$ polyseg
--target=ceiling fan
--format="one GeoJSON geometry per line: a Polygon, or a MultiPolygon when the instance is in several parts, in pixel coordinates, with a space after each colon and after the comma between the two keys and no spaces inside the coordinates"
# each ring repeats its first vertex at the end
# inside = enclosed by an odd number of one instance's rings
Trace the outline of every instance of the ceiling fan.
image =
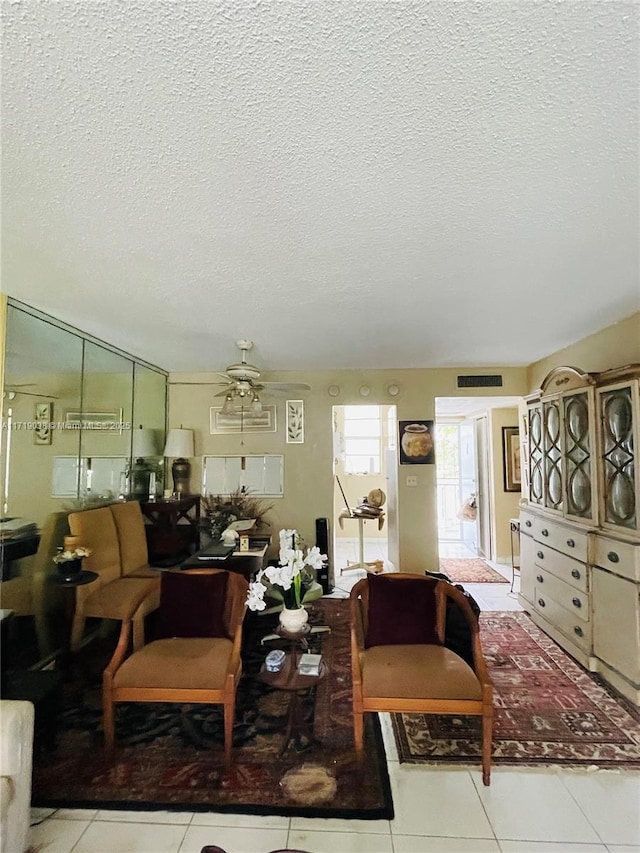
{"type": "Polygon", "coordinates": [[[23,390],[24,388],[35,387],[35,383],[24,383],[22,384],[10,384],[6,385],[2,395],[10,400],[14,400],[17,395],[22,395],[38,397],[44,397],[50,399],[60,399],[53,395],[37,392],[32,392],[23,390]]]}
{"type": "Polygon", "coordinates": [[[225,371],[218,374],[225,378],[225,382],[173,382],[169,384],[186,385],[208,385],[223,386],[215,396],[226,397],[222,409],[223,414],[236,414],[241,412],[258,416],[262,411],[262,403],[260,399],[260,392],[267,394],[287,394],[312,389],[307,383],[288,383],[264,381],[260,380],[261,372],[257,367],[247,362],[246,355],[253,347],[253,341],[241,339],[235,342],[241,352],[241,361],[228,366],[225,371]]]}

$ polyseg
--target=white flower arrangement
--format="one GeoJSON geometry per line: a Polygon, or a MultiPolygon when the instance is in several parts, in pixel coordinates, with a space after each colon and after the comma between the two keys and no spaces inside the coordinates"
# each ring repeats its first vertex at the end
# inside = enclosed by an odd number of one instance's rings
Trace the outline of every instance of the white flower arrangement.
{"type": "Polygon", "coordinates": [[[262,581],[263,576],[267,578],[271,585],[279,590],[282,596],[285,608],[290,609],[299,609],[304,594],[303,589],[305,582],[311,583],[315,578],[307,569],[317,570],[321,569],[326,558],[317,546],[310,547],[304,555],[302,548],[296,547],[299,543],[299,538],[296,530],[284,529],[279,532],[280,547],[279,565],[268,567],[259,571],[254,582],[250,584],[246,605],[253,611],[265,610],[266,605],[264,598],[268,588],[262,581]]]}
{"type": "Polygon", "coordinates": [[[83,547],[79,547],[72,550],[65,550],[59,549],[59,552],[53,558],[53,562],[57,564],[68,562],[90,556],[91,550],[83,547]]]}

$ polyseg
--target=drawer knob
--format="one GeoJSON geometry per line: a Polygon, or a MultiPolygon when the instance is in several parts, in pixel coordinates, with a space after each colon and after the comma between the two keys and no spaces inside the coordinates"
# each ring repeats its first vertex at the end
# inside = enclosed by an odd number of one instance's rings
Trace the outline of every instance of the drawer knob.
{"type": "Polygon", "coordinates": [[[544,599],[540,598],[538,600],[538,605],[543,608],[546,606],[544,599]]]}
{"type": "Polygon", "coordinates": [[[572,577],[576,579],[580,579],[581,575],[579,570],[575,569],[574,568],[571,572],[572,577]]]}
{"type": "Polygon", "coordinates": [[[542,529],[541,532],[542,535],[546,537],[548,537],[549,533],[547,529],[542,529]]]}
{"type": "Polygon", "coordinates": [[[536,580],[540,583],[543,583],[544,581],[543,575],[539,574],[536,576],[536,580]]]}
{"type": "Polygon", "coordinates": [[[582,637],[584,632],[583,633],[583,629],[579,626],[575,626],[574,628],[574,632],[577,636],[582,637]]]}
{"type": "Polygon", "coordinates": [[[610,551],[607,555],[608,560],[613,563],[618,563],[619,561],[619,556],[616,552],[610,551]]]}
{"type": "Polygon", "coordinates": [[[572,600],[572,604],[577,608],[581,608],[582,604],[581,600],[579,598],[575,597],[572,600]]]}
{"type": "Polygon", "coordinates": [[[568,547],[573,548],[575,547],[575,541],[572,539],[570,538],[566,540],[566,543],[568,547]]]}
{"type": "Polygon", "coordinates": [[[532,522],[530,520],[526,520],[524,525],[530,528],[532,526],[532,522]]]}
{"type": "Polygon", "coordinates": [[[539,559],[543,559],[544,557],[544,553],[543,551],[539,551],[537,552],[537,556],[539,559]]]}

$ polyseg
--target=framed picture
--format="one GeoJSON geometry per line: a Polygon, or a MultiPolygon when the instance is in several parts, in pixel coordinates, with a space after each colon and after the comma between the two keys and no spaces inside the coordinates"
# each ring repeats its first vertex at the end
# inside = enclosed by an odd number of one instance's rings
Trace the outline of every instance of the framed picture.
{"type": "Polygon", "coordinates": [[[286,443],[300,444],[304,443],[304,402],[301,400],[286,400],[286,443]]]}
{"type": "Polygon", "coordinates": [[[272,432],[276,432],[276,406],[263,406],[261,413],[257,415],[247,412],[243,412],[232,414],[223,414],[221,407],[210,407],[210,434],[272,432]]]}
{"type": "Polygon", "coordinates": [[[52,441],[52,429],[51,424],[53,416],[53,403],[49,402],[40,402],[34,404],[34,424],[33,443],[37,445],[50,445],[52,441]]]}
{"type": "Polygon", "coordinates": [[[399,444],[400,464],[434,464],[435,460],[433,435],[434,425],[433,420],[414,420],[412,421],[399,421],[399,444]]]}
{"type": "Polygon", "coordinates": [[[77,410],[65,411],[65,427],[68,429],[79,429],[88,430],[109,431],[121,433],[123,425],[123,411],[121,408],[116,410],[104,411],[81,412],[77,410]]]}
{"type": "Polygon", "coordinates": [[[520,443],[518,426],[502,428],[503,458],[503,469],[504,491],[509,492],[515,492],[520,491],[522,480],[521,476],[520,443]]]}

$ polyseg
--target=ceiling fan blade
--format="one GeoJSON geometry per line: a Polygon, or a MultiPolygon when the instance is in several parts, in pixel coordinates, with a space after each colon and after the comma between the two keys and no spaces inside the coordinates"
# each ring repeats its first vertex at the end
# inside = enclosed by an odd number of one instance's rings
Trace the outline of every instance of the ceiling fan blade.
{"type": "Polygon", "coordinates": [[[228,382],[199,381],[194,382],[171,381],[167,384],[172,385],[191,386],[208,386],[217,385],[221,386],[223,385],[231,387],[234,383],[228,382]]]}
{"type": "Polygon", "coordinates": [[[304,391],[311,390],[311,386],[305,383],[292,383],[272,382],[266,381],[259,384],[269,393],[277,393],[279,392],[286,393],[298,391],[304,391]]]}
{"type": "MultiPolygon", "coordinates": [[[[39,397],[56,400],[61,398],[56,396],[38,392],[30,392],[19,390],[14,390],[11,388],[6,389],[16,395],[23,395],[30,396],[39,397]]],[[[14,387],[19,387],[18,385],[14,387]]]]}

